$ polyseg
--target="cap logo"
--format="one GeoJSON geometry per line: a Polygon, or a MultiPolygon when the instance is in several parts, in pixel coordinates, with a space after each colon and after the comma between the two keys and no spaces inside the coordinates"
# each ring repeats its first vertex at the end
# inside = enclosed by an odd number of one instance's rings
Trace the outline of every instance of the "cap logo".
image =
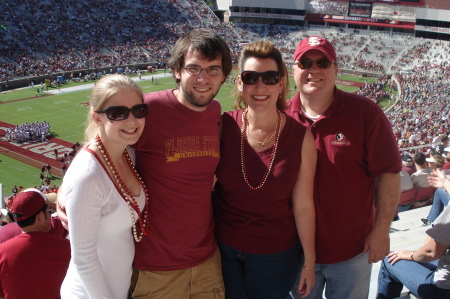
{"type": "Polygon", "coordinates": [[[310,37],[308,43],[311,47],[319,46],[321,41],[322,40],[318,37],[310,37]]]}

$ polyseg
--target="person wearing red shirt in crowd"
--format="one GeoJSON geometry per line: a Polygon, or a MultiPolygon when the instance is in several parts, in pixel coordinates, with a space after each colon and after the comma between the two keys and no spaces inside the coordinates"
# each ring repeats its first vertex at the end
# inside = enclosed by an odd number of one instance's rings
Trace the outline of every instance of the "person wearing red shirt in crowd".
{"type": "Polygon", "coordinates": [[[409,174],[410,176],[416,172],[416,170],[413,159],[409,154],[405,154],[402,158],[402,170],[403,170],[409,174]]]}
{"type": "MultiPolygon", "coordinates": [[[[22,233],[22,229],[17,222],[12,222],[3,226],[0,232],[0,244],[22,233]]],[[[51,235],[63,238],[66,238],[69,232],[66,230],[57,216],[53,217],[52,214],[51,223],[51,228],[47,233],[51,235]]],[[[50,208],[56,211],[56,203],[55,205],[56,198],[56,193],[48,193],[44,196],[49,200],[50,208]]]]}
{"type": "Polygon", "coordinates": [[[444,150],[444,153],[446,153],[441,156],[445,157],[443,156],[445,155],[446,162],[445,163],[441,169],[442,170],[446,170],[450,169],[450,147],[446,147],[444,150]]]}
{"type": "Polygon", "coordinates": [[[31,188],[23,191],[15,197],[11,206],[11,211],[18,224],[22,229],[22,233],[0,245],[0,298],[11,299],[46,298],[60,298],[60,288],[67,271],[70,259],[70,247],[69,240],[53,236],[47,233],[51,228],[51,212],[50,203],[41,191],[31,188]]]}

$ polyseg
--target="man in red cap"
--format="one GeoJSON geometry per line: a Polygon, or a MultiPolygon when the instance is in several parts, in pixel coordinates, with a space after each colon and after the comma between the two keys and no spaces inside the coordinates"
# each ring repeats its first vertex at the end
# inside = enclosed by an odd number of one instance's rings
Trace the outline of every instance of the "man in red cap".
{"type": "MultiPolygon", "coordinates": [[[[368,296],[372,263],[382,260],[389,252],[389,240],[390,224],[393,218],[399,196],[401,163],[397,145],[389,122],[380,108],[372,101],[364,97],[339,90],[335,86],[338,70],[336,53],[331,43],[323,37],[311,36],[301,41],[295,51],[293,73],[298,92],[289,102],[287,113],[313,132],[318,155],[314,194],[316,211],[316,283],[311,293],[307,298],[322,298],[324,287],[328,298],[362,299],[368,296]]],[[[296,298],[302,294],[293,290],[292,294],[296,298]]]]}
{"type": "Polygon", "coordinates": [[[10,209],[17,223],[22,229],[22,234],[0,244],[0,298],[26,299],[31,298],[60,298],[60,287],[66,274],[70,259],[70,245],[68,240],[47,234],[51,227],[51,214],[50,203],[41,191],[31,188],[20,192],[14,199],[10,209]]]}

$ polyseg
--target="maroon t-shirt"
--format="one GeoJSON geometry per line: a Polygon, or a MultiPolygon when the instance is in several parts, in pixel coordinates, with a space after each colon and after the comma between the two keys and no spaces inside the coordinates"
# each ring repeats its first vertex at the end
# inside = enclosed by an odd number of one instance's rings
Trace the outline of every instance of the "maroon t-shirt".
{"type": "Polygon", "coordinates": [[[1,244],[0,245],[0,297],[4,296],[7,299],[52,298],[60,298],[60,288],[67,271],[70,259],[70,247],[69,240],[57,237],[41,232],[32,232],[28,233],[23,233],[1,244]]]}
{"type": "Polygon", "coordinates": [[[220,158],[219,139],[220,105],[215,99],[208,105],[206,110],[200,112],[189,109],[180,103],[173,94],[172,89],[146,94],[145,99],[149,112],[147,116],[144,131],[135,147],[136,151],[136,167],[143,179],[149,193],[149,235],[135,244],[135,252],[134,268],[149,271],[163,271],[178,270],[197,266],[212,257],[217,247],[214,235],[214,224],[212,212],[211,194],[215,171],[220,158]]]}

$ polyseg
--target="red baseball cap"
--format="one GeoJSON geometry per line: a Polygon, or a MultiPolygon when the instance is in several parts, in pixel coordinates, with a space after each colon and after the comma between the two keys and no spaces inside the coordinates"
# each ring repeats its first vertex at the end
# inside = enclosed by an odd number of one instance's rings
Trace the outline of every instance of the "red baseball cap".
{"type": "Polygon", "coordinates": [[[327,39],[317,36],[312,36],[302,40],[298,45],[296,50],[294,54],[294,61],[299,61],[304,54],[308,51],[313,50],[318,50],[322,52],[328,60],[332,62],[336,60],[336,53],[333,46],[327,39]]]}
{"type": "Polygon", "coordinates": [[[32,216],[38,212],[44,205],[47,201],[46,197],[42,192],[38,190],[33,188],[29,188],[17,194],[14,198],[10,210],[14,217],[16,221],[21,221],[26,219],[32,216]]]}

